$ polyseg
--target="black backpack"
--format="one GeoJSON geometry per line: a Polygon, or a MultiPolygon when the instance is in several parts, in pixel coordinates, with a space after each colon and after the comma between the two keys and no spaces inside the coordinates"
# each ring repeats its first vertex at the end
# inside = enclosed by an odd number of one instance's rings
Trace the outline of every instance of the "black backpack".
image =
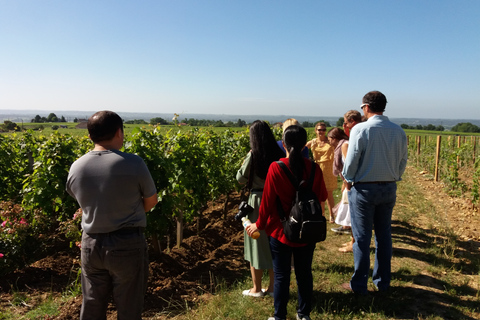
{"type": "Polygon", "coordinates": [[[279,198],[277,196],[277,205],[280,219],[284,228],[284,234],[289,241],[297,243],[314,243],[326,240],[327,225],[325,216],[323,216],[321,206],[316,195],[312,189],[316,169],[317,165],[312,161],[311,172],[308,181],[302,180],[299,184],[290,170],[282,161],[276,161],[284,171],[294,187],[296,191],[296,195],[293,201],[288,218],[287,219],[279,198]]]}

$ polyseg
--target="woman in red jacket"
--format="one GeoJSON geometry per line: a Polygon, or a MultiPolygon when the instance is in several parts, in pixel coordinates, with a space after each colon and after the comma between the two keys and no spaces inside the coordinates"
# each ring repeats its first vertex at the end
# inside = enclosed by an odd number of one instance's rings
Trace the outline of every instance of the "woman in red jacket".
{"type": "MultiPolygon", "coordinates": [[[[289,296],[289,291],[291,268],[291,258],[293,253],[294,266],[298,290],[298,299],[297,320],[309,320],[313,288],[313,280],[311,267],[315,243],[307,244],[294,243],[286,239],[277,209],[277,196],[280,200],[285,213],[289,214],[295,195],[295,189],[281,167],[275,162],[270,165],[266,179],[257,222],[247,227],[247,233],[251,236],[256,230],[265,230],[269,238],[274,270],[274,302],[275,314],[269,320],[286,319],[289,296]]],[[[287,157],[279,159],[286,164],[298,181],[307,179],[311,170],[312,162],[302,156],[301,152],[307,141],[307,134],[304,128],[294,125],[285,130],[282,141],[285,148],[287,157]]],[[[327,192],[323,178],[322,171],[317,168],[312,188],[317,195],[319,201],[324,202],[327,198],[327,192]]]]}

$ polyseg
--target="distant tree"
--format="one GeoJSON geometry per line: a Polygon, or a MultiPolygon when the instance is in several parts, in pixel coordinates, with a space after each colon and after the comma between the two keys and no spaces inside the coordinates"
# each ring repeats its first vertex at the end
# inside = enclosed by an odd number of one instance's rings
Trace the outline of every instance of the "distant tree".
{"type": "Polygon", "coordinates": [[[125,124],[148,124],[145,120],[141,119],[133,119],[135,120],[131,120],[125,121],[125,124]]]}
{"type": "Polygon", "coordinates": [[[425,130],[427,130],[434,131],[436,127],[432,124],[429,124],[425,126],[424,129],[425,130]]]}
{"type": "Polygon", "coordinates": [[[47,118],[47,122],[57,122],[58,120],[57,116],[53,113],[50,113],[47,118]]]}
{"type": "Polygon", "coordinates": [[[441,125],[440,125],[436,127],[435,131],[443,131],[446,129],[441,125]]]}
{"type": "Polygon", "coordinates": [[[62,118],[61,116],[60,122],[67,122],[64,116],[62,114],[62,118]]]}
{"type": "Polygon", "coordinates": [[[416,125],[415,129],[419,130],[423,130],[423,126],[419,124],[420,125],[416,125]]]}
{"type": "Polygon", "coordinates": [[[42,117],[41,119],[40,115],[36,115],[34,119],[31,120],[32,123],[41,123],[42,121],[42,117]]]}
{"type": "Polygon", "coordinates": [[[242,120],[243,119],[238,119],[237,122],[236,126],[238,127],[242,127],[246,126],[246,121],[242,120]]]}
{"type": "Polygon", "coordinates": [[[78,118],[75,117],[73,121],[75,123],[79,122],[78,121],[78,118]]]}
{"type": "Polygon", "coordinates": [[[336,125],[338,127],[343,127],[344,119],[345,118],[341,117],[337,120],[336,125]]]}
{"type": "Polygon", "coordinates": [[[473,133],[480,132],[480,128],[479,127],[468,122],[469,123],[459,123],[452,127],[451,131],[458,132],[466,132],[473,133]]]}
{"type": "Polygon", "coordinates": [[[3,125],[1,125],[2,130],[5,131],[20,131],[20,129],[17,125],[17,124],[11,121],[7,120],[5,120],[3,125]]]}
{"type": "Polygon", "coordinates": [[[306,128],[313,127],[314,127],[314,123],[313,122],[305,121],[303,122],[302,123],[302,127],[306,128]]]}
{"type": "Polygon", "coordinates": [[[160,117],[157,117],[155,118],[150,119],[150,124],[155,125],[159,124],[162,125],[167,125],[168,123],[169,122],[164,119],[160,117]]]}
{"type": "Polygon", "coordinates": [[[401,128],[406,129],[410,129],[410,126],[406,124],[401,124],[401,128]]]}
{"type": "Polygon", "coordinates": [[[216,127],[225,127],[225,125],[223,121],[222,120],[218,120],[214,122],[213,126],[216,127]]]}

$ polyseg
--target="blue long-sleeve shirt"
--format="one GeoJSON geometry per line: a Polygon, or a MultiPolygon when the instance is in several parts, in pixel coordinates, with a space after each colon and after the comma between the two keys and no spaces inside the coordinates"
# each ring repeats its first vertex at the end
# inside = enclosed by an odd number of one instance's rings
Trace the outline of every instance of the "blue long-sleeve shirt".
{"type": "Polygon", "coordinates": [[[407,141],[406,135],[403,129],[389,120],[388,117],[381,115],[374,115],[365,122],[357,124],[352,128],[349,141],[349,145],[342,173],[347,182],[353,183],[358,182],[389,181],[399,181],[405,170],[408,156],[407,141]]]}

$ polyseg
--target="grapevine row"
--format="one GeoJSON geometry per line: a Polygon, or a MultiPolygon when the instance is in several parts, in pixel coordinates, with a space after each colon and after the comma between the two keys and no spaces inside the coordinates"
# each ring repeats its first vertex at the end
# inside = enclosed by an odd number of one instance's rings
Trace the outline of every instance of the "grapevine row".
{"type": "MultiPolygon", "coordinates": [[[[194,129],[187,131],[171,130],[165,133],[157,128],[147,130],[137,128],[125,136],[124,151],[137,154],[144,159],[157,186],[159,201],[156,207],[147,213],[147,234],[157,237],[171,232],[177,224],[177,244],[181,243],[181,235],[184,222],[190,222],[200,215],[201,210],[208,202],[239,188],[235,175],[249,149],[249,140],[248,131],[238,132],[226,131],[218,132],[208,129],[194,129]]],[[[93,148],[92,142],[86,137],[80,138],[55,132],[48,136],[39,136],[29,132],[16,136],[0,136],[0,201],[5,207],[0,212],[0,223],[5,227],[0,237],[0,253],[4,255],[0,261],[4,271],[11,267],[27,262],[29,257],[38,249],[38,242],[42,235],[54,232],[67,223],[73,221],[72,217],[79,207],[76,201],[65,192],[65,185],[71,163],[93,148]]],[[[68,234],[72,234],[71,225],[68,229],[68,234]]]]}

